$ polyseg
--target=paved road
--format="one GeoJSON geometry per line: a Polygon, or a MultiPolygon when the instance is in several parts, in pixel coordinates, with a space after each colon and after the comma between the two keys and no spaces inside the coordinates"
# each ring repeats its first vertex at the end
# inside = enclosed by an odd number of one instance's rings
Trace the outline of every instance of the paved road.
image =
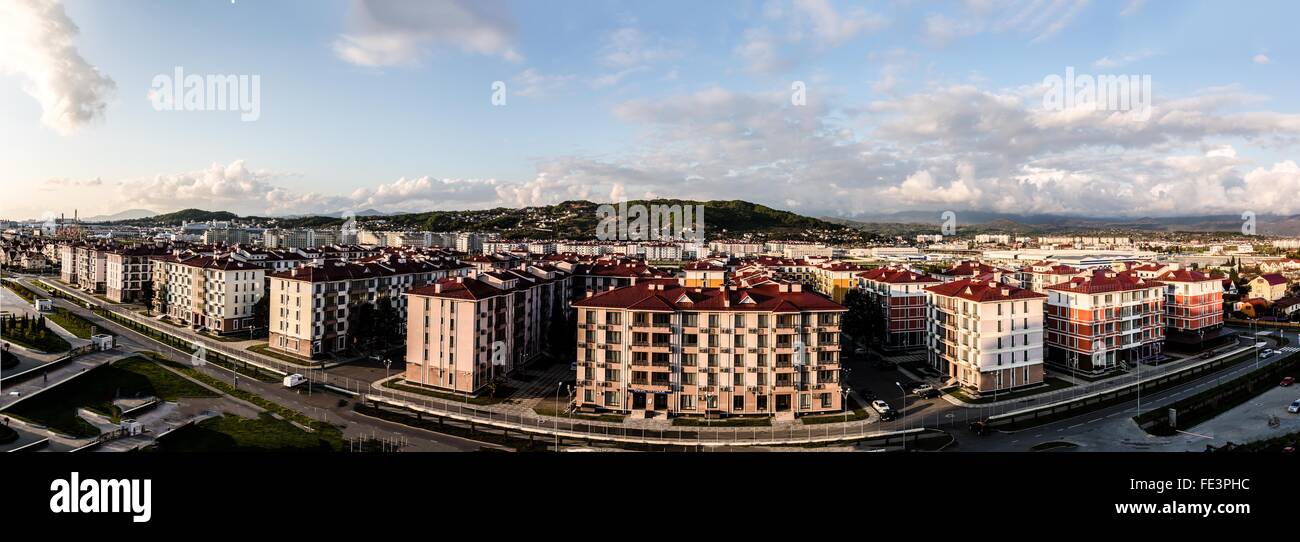
{"type": "MultiPolygon", "coordinates": [[[[857,392],[870,390],[904,415],[893,422],[881,422],[876,430],[895,430],[923,427],[947,430],[957,438],[959,444],[952,449],[999,451],[1026,450],[1039,442],[1090,434],[1104,428],[1119,437],[1109,446],[1099,441],[1098,449],[1121,451],[1140,449],[1123,443],[1123,437],[1135,438],[1145,434],[1129,419],[1137,413],[1138,399],[1017,433],[1011,438],[1002,433],[980,437],[972,435],[967,429],[970,422],[1040,404],[1047,404],[1044,400],[1006,403],[990,406],[964,407],[951,404],[941,398],[923,399],[910,395],[904,397],[896,382],[910,389],[911,380],[895,369],[880,370],[872,367],[861,357],[847,353],[848,383],[857,392]],[[1125,424],[1131,426],[1135,433],[1128,432],[1125,424]]],[[[1254,362],[1244,362],[1160,392],[1141,396],[1141,412],[1164,408],[1167,404],[1256,369],[1254,362]]],[[[1141,369],[1143,378],[1180,368],[1200,360],[1195,357],[1184,361],[1165,364],[1156,368],[1145,366],[1141,369]]],[[[1135,382],[1136,373],[1108,379],[1109,383],[1135,382]]],[[[1068,395],[1077,395],[1095,391],[1076,386],[1061,393],[1068,395]]],[[[1276,338],[1264,337],[1264,341],[1276,348],[1276,338]]],[[[1263,362],[1267,365],[1281,356],[1275,356],[1263,362]]],[[[1236,332],[1247,333],[1252,330],[1231,328],[1236,332]]],[[[1292,335],[1293,344],[1299,339],[1292,335]]]]}
{"type": "MultiPolygon", "coordinates": [[[[850,369],[849,382],[857,392],[873,391],[905,415],[896,421],[870,424],[869,432],[886,431],[926,427],[950,430],[967,449],[1025,449],[1034,444],[1022,438],[1004,438],[997,436],[974,439],[965,429],[970,421],[985,419],[989,416],[1047,402],[1040,399],[1033,403],[1013,402],[977,407],[964,407],[953,405],[941,399],[924,400],[914,397],[904,397],[893,382],[909,382],[896,370],[878,371],[859,359],[849,356],[845,366],[850,369]]],[[[257,392],[319,417],[335,416],[378,432],[386,429],[374,420],[364,423],[355,419],[358,415],[330,403],[337,403],[337,395],[318,403],[306,403],[292,397],[296,393],[274,385],[248,383],[259,388],[257,392]]],[[[1254,363],[1244,363],[1141,399],[1143,410],[1160,407],[1160,401],[1169,402],[1203,389],[1217,379],[1231,378],[1254,368],[1254,363]]],[[[1105,420],[1128,418],[1119,414],[1137,408],[1136,400],[1045,426],[1063,436],[1085,433],[1103,425],[1105,420]]],[[[559,420],[558,425],[599,433],[610,431],[629,434],[638,433],[635,428],[610,428],[604,424],[559,420]]],[[[748,432],[744,427],[737,430],[722,430],[702,428],[679,430],[675,428],[671,432],[689,438],[707,431],[715,439],[748,432]]],[[[1188,360],[1157,367],[1143,367],[1140,375],[1147,377],[1184,366],[1198,360],[1188,360]]],[[[1057,395],[1079,394],[1094,390],[1078,385],[1071,390],[1057,395]]],[[[1132,382],[1138,375],[1125,375],[1110,380],[1110,386],[1115,382],[1132,382]]],[[[358,370],[369,375],[375,375],[379,369],[371,367],[358,370]]],[[[464,405],[465,409],[488,414],[485,409],[464,405]]],[[[811,429],[819,433],[840,428],[823,427],[811,429]]],[[[163,348],[149,341],[148,349],[159,350],[163,348]]],[[[440,444],[455,446],[465,444],[448,442],[446,438],[440,444]]],[[[443,401],[421,399],[417,402],[443,403],[443,401]]],[[[808,429],[792,427],[792,431],[799,434],[808,429]]],[[[181,352],[171,352],[183,359],[189,359],[181,352]]],[[[542,422],[548,425],[555,422],[548,418],[542,422]]],[[[528,413],[512,413],[530,417],[528,413]]],[[[79,313],[88,313],[83,309],[78,309],[79,313]]],[[[417,430],[405,428],[408,433],[417,430]]],[[[1114,449],[1126,449],[1120,445],[1114,449]]],[[[787,430],[779,427],[778,432],[787,430]]]]}
{"type": "MultiPolygon", "coordinates": [[[[344,437],[372,436],[390,439],[404,439],[409,445],[403,450],[412,451],[476,451],[486,444],[455,436],[443,434],[367,417],[353,412],[350,398],[347,405],[340,405],[339,401],[343,396],[331,393],[300,394],[298,390],[284,388],[280,383],[264,383],[241,375],[238,379],[238,387],[298,411],[313,418],[344,425],[344,437]]],[[[118,335],[118,351],[157,351],[175,362],[189,363],[191,357],[188,353],[159,343],[64,299],[55,298],[56,304],[111,330],[118,335]]],[[[210,364],[198,368],[204,373],[227,382],[233,382],[232,373],[223,368],[210,364]]],[[[92,300],[102,304],[102,300],[92,300]]]]}

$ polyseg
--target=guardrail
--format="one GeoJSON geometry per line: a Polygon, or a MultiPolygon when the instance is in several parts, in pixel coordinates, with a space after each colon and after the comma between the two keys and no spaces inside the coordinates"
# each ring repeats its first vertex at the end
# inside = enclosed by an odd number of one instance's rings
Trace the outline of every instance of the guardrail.
{"type": "MultiPolygon", "coordinates": [[[[1140,397],[1141,392],[1151,392],[1195,378],[1225,365],[1234,365],[1245,362],[1245,358],[1250,355],[1251,347],[1243,351],[1224,357],[1202,361],[1184,368],[1164,373],[1158,376],[1121,385],[1111,389],[1096,392],[1057,402],[990,416],[986,422],[989,427],[1015,428],[1038,425],[1059,419],[1071,417],[1075,412],[1083,412],[1122,401],[1134,396],[1140,397]]],[[[1267,360],[1270,364],[1289,357],[1289,355],[1267,360]]]]}
{"type": "Polygon", "coordinates": [[[874,431],[873,420],[864,420],[857,423],[792,426],[786,428],[693,426],[680,429],[650,429],[589,422],[580,418],[570,418],[515,412],[503,412],[470,404],[468,397],[463,401],[430,397],[416,397],[411,393],[379,387],[370,382],[357,380],[325,372],[322,368],[300,366],[277,360],[255,358],[247,352],[179,333],[168,326],[126,310],[102,307],[97,314],[150,337],[156,341],[192,353],[201,345],[207,350],[209,356],[220,356],[229,361],[243,363],[281,374],[301,374],[308,378],[307,390],[322,386],[335,392],[381,402],[394,406],[472,424],[482,424],[505,430],[559,438],[630,443],[699,446],[742,446],[824,444],[867,440],[884,442],[883,446],[902,445],[915,440],[926,429],[916,428],[895,431],[874,431]]]}

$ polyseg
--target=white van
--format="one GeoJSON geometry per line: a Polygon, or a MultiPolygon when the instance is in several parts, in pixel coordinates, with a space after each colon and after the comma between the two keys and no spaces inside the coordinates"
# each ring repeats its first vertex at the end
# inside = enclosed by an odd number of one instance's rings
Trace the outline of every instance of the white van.
{"type": "Polygon", "coordinates": [[[294,373],[283,378],[283,383],[284,387],[290,388],[295,387],[302,384],[306,382],[307,380],[303,375],[294,373]]]}

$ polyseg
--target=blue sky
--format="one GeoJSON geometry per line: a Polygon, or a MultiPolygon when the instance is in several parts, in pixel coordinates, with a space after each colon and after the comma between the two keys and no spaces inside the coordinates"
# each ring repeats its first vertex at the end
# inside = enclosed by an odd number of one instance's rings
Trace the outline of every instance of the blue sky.
{"type": "Polygon", "coordinates": [[[0,0],[11,16],[0,18],[0,187],[0,217],[25,218],[80,209],[83,216],[139,208],[163,212],[191,206],[267,215],[371,208],[411,211],[547,204],[577,198],[601,201],[644,196],[747,199],[811,215],[862,216],[906,210],[978,210],[1158,216],[1210,212],[1300,213],[1296,144],[1300,129],[1295,2],[1256,2],[1248,9],[1228,2],[1032,0],[838,2],[817,0],[684,2],[514,1],[164,1],[0,0]],[[247,123],[234,111],[157,111],[149,98],[151,81],[178,66],[197,75],[258,75],[261,116],[247,123]],[[1150,75],[1153,85],[1149,118],[1094,107],[1052,111],[1042,105],[1043,80],[1068,68],[1090,75],[1150,75]],[[506,83],[506,104],[492,105],[492,82],[506,83]],[[807,88],[802,106],[791,102],[795,81],[807,88]]]}

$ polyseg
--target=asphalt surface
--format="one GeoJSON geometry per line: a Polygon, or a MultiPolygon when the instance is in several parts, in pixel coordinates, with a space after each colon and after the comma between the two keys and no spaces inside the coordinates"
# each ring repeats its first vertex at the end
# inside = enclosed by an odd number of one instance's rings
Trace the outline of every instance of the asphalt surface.
{"type": "MultiPolygon", "coordinates": [[[[352,410],[353,400],[337,393],[308,390],[304,387],[289,389],[277,382],[265,383],[240,375],[238,379],[238,388],[253,393],[313,418],[343,426],[343,435],[348,438],[370,437],[406,442],[401,451],[477,451],[487,444],[451,435],[438,433],[361,415],[352,410]]],[[[171,360],[188,364],[191,360],[188,353],[159,343],[64,299],[54,298],[55,305],[69,310],[117,334],[117,347],[113,354],[140,351],[158,352],[171,360]]],[[[197,368],[203,373],[230,383],[235,381],[232,372],[211,363],[197,368]]],[[[32,277],[19,275],[18,279],[33,288],[40,289],[31,282],[32,277]]],[[[104,304],[103,300],[85,296],[80,296],[89,301],[104,304]]]]}

